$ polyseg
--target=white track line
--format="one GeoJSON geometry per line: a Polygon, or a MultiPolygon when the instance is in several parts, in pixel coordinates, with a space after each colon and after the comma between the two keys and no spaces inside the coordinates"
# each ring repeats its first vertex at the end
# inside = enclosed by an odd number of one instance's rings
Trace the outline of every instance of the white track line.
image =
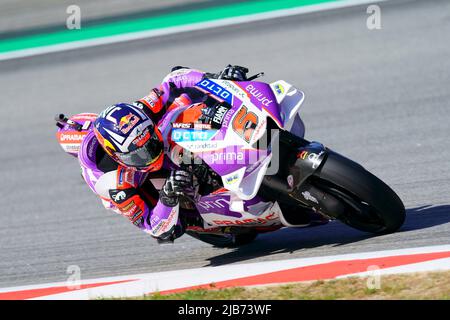
{"type": "MultiPolygon", "coordinates": [[[[61,52],[70,50],[97,46],[151,38],[160,36],[207,29],[265,20],[304,14],[322,11],[342,8],[388,1],[389,0],[343,0],[335,2],[313,5],[301,7],[248,15],[192,24],[155,30],[141,31],[119,35],[109,36],[93,39],[76,41],[65,43],[2,53],[0,53],[0,61],[29,57],[50,53],[61,52]]],[[[360,14],[366,14],[365,11],[360,14]]]]}
{"type": "MultiPolygon", "coordinates": [[[[425,253],[433,253],[450,251],[450,244],[441,246],[435,246],[393,250],[360,253],[318,257],[252,263],[213,267],[209,267],[142,274],[86,280],[80,282],[80,285],[111,282],[134,279],[137,281],[108,285],[39,297],[35,299],[91,299],[101,297],[128,297],[137,296],[147,293],[188,287],[208,283],[235,279],[244,277],[306,266],[339,261],[397,256],[425,253]]],[[[410,272],[444,270],[450,269],[450,258],[445,258],[411,264],[378,270],[379,274],[401,273],[410,272]]],[[[0,289],[0,293],[56,287],[65,287],[67,283],[61,282],[38,285],[16,287],[0,289]]],[[[368,275],[364,272],[351,275],[368,275]]]]}
{"type": "Polygon", "coordinates": [[[338,279],[343,278],[354,277],[356,276],[361,277],[377,275],[387,275],[409,273],[424,272],[424,271],[428,272],[450,270],[450,258],[444,258],[442,259],[430,260],[430,261],[415,263],[394,267],[383,269],[375,270],[336,277],[338,279]]]}

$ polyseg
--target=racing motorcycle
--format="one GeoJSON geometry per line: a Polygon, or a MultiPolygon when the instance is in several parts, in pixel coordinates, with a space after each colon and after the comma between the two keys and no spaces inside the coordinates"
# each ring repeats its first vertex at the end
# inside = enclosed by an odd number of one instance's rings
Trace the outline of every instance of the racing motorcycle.
{"type": "MultiPolygon", "coordinates": [[[[357,163],[318,142],[304,139],[305,128],[301,116],[300,108],[304,100],[304,93],[286,81],[281,80],[270,83],[255,81],[263,72],[241,81],[204,77],[192,90],[203,96],[202,102],[175,109],[167,113],[158,124],[164,136],[171,140],[170,157],[173,163],[193,173],[194,180],[193,193],[182,197],[179,205],[187,210],[181,211],[186,225],[186,233],[193,237],[218,247],[234,247],[252,242],[260,233],[274,231],[283,227],[308,227],[322,225],[336,219],[358,230],[378,234],[393,233],[401,227],[405,218],[405,208],[400,198],[388,185],[357,163]]],[[[96,114],[80,114],[67,119],[64,115],[57,115],[58,140],[65,151],[75,156],[83,137],[92,129],[96,114]]],[[[245,75],[249,69],[243,68],[245,75]]]]}

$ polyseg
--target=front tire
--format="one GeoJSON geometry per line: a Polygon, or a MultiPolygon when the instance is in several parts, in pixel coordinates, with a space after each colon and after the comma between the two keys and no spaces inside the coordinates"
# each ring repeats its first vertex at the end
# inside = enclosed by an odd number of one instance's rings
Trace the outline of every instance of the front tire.
{"type": "Polygon", "coordinates": [[[312,178],[312,182],[315,186],[337,198],[344,207],[344,213],[337,217],[338,219],[350,226],[359,230],[379,234],[391,233],[396,231],[403,225],[405,218],[405,209],[403,204],[399,197],[389,186],[355,162],[340,155],[330,150],[326,159],[320,168],[314,174],[312,178]]]}

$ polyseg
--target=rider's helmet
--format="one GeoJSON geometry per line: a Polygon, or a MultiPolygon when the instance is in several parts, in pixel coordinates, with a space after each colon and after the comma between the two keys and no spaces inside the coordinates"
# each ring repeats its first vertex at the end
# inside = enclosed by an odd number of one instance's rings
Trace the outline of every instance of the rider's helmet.
{"type": "Polygon", "coordinates": [[[94,133],[100,144],[107,154],[120,164],[126,167],[130,167],[140,171],[157,171],[162,167],[164,155],[164,145],[161,133],[158,128],[142,109],[135,105],[120,103],[109,107],[100,113],[94,124],[94,133]]]}

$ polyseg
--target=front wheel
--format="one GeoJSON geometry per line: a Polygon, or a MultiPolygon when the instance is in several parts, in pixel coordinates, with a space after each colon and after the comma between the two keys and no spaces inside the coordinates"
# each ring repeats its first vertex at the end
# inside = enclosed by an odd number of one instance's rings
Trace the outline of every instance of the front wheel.
{"type": "Polygon", "coordinates": [[[364,231],[379,234],[391,233],[396,231],[403,225],[405,218],[405,209],[403,203],[397,195],[388,185],[356,163],[330,150],[327,158],[317,172],[315,172],[311,182],[318,188],[338,199],[343,208],[342,212],[337,218],[351,227],[364,231]]]}

